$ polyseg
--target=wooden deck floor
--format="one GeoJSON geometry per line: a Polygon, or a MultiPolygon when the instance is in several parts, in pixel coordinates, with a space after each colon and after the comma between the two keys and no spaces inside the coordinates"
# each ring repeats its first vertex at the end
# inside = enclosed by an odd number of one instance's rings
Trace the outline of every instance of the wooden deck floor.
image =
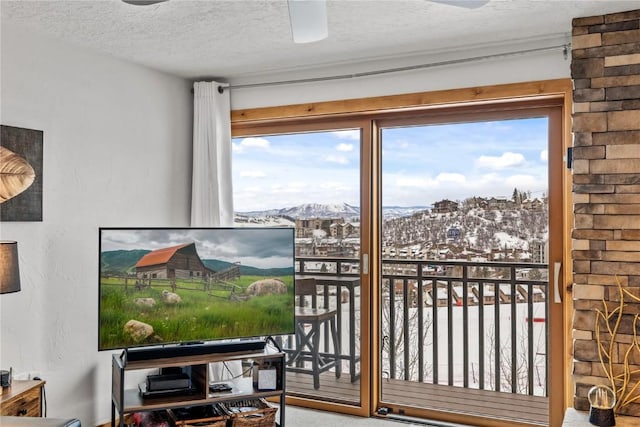
{"type": "Polygon", "coordinates": [[[494,419],[501,419],[543,426],[548,426],[548,399],[544,397],[532,396],[501,392],[490,391],[412,382],[407,382],[400,380],[390,380],[384,382],[382,386],[382,401],[415,407],[494,419]]]}
{"type": "MultiPolygon", "coordinates": [[[[382,404],[394,404],[425,409],[510,421],[540,426],[548,426],[548,399],[543,397],[487,391],[397,380],[385,380],[382,386],[382,404]]],[[[313,390],[312,375],[288,372],[286,377],[287,385],[287,394],[300,397],[315,398],[326,401],[359,406],[360,399],[359,395],[360,381],[351,383],[347,374],[338,379],[330,372],[322,373],[319,390],[313,390]]]]}
{"type": "Polygon", "coordinates": [[[322,373],[320,377],[320,389],[314,390],[313,386],[313,379],[312,375],[301,373],[287,372],[286,379],[286,390],[288,395],[302,397],[315,398],[326,401],[351,405],[360,405],[360,381],[351,382],[348,374],[340,376],[342,378],[336,378],[334,373],[330,372],[322,373]]]}

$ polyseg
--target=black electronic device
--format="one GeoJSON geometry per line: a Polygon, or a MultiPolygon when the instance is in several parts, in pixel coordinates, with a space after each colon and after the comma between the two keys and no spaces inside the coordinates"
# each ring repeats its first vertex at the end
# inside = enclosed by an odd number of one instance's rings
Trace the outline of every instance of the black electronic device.
{"type": "Polygon", "coordinates": [[[139,392],[142,397],[145,398],[168,397],[173,396],[185,396],[195,394],[198,390],[193,386],[186,388],[181,388],[161,390],[152,391],[148,390],[146,382],[144,382],[139,384],[139,392]]]}
{"type": "Polygon", "coordinates": [[[185,373],[180,373],[176,374],[167,374],[151,375],[147,376],[147,391],[156,391],[180,389],[187,389],[191,387],[191,378],[185,373]]]}
{"type": "Polygon", "coordinates": [[[232,391],[232,387],[228,384],[224,383],[214,383],[209,385],[209,391],[215,393],[225,392],[232,391]]]}
{"type": "Polygon", "coordinates": [[[12,378],[12,368],[9,369],[11,370],[1,370],[0,373],[0,386],[4,388],[9,387],[11,386],[12,378]]]}
{"type": "Polygon", "coordinates": [[[122,357],[128,361],[136,361],[167,358],[193,356],[199,356],[217,353],[224,353],[241,352],[245,353],[252,352],[259,352],[264,350],[266,344],[266,340],[256,339],[249,339],[230,342],[214,342],[206,344],[190,345],[182,345],[157,347],[146,347],[127,349],[123,352],[122,357]]]}

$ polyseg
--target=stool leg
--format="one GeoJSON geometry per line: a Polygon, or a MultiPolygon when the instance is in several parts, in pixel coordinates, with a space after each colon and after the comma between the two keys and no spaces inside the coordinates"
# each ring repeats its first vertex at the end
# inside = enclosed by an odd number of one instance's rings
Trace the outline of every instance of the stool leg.
{"type": "Polygon", "coordinates": [[[341,348],[339,339],[337,334],[336,325],[336,319],[337,318],[333,317],[330,322],[331,331],[333,342],[334,349],[335,367],[335,372],[336,378],[340,378],[341,374],[341,367],[342,367],[340,355],[341,355],[341,348]]]}
{"type": "Polygon", "coordinates": [[[303,354],[305,346],[309,345],[308,343],[310,338],[309,335],[305,335],[304,324],[298,322],[296,324],[295,343],[295,347],[288,359],[287,363],[290,367],[295,362],[296,367],[303,367],[303,354]]]}
{"type": "Polygon", "coordinates": [[[320,344],[320,337],[319,322],[313,322],[312,329],[312,350],[311,348],[312,356],[312,367],[313,377],[314,389],[319,389],[320,385],[319,380],[319,375],[320,373],[319,368],[320,356],[319,352],[320,344]]]}

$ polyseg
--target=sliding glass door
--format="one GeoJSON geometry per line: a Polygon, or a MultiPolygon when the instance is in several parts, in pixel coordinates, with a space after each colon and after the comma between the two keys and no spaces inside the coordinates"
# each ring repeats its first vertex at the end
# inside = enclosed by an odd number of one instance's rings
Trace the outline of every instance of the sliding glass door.
{"type": "MultiPolygon", "coordinates": [[[[460,114],[435,118],[425,117],[379,121],[382,193],[380,251],[382,258],[380,292],[380,406],[395,408],[395,413],[436,414],[430,416],[462,422],[461,414],[489,422],[497,419],[516,425],[549,423],[549,305],[550,301],[549,252],[550,240],[563,234],[549,232],[549,204],[559,202],[549,191],[550,109],[533,109],[515,112],[460,114]]],[[[553,141],[561,141],[561,135],[556,134],[553,141]]]]}
{"type": "Polygon", "coordinates": [[[369,244],[363,229],[362,189],[362,129],[349,122],[339,126],[334,122],[329,126],[288,126],[283,130],[273,127],[256,134],[234,137],[233,142],[233,175],[235,224],[249,226],[280,226],[295,227],[296,282],[297,292],[301,294],[305,283],[313,283],[307,295],[297,295],[297,315],[296,334],[278,339],[288,357],[286,391],[289,399],[320,403],[321,407],[337,404],[352,408],[355,413],[362,412],[362,342],[363,300],[366,296],[361,278],[361,258],[364,247],[369,244]]]}

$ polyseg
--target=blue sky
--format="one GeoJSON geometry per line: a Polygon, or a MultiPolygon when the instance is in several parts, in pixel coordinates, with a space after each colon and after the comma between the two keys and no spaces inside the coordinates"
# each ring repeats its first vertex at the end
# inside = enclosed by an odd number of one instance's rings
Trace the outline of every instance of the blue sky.
{"type": "MultiPolygon", "coordinates": [[[[427,206],[441,199],[459,200],[472,196],[500,196],[511,197],[514,188],[524,191],[531,191],[534,197],[541,197],[547,188],[547,118],[534,118],[513,120],[409,127],[384,129],[382,138],[383,206],[427,206]]],[[[233,139],[234,209],[239,212],[289,207],[307,203],[337,204],[345,202],[355,206],[359,205],[359,165],[360,161],[359,132],[354,130],[242,138],[233,139]]]]}

